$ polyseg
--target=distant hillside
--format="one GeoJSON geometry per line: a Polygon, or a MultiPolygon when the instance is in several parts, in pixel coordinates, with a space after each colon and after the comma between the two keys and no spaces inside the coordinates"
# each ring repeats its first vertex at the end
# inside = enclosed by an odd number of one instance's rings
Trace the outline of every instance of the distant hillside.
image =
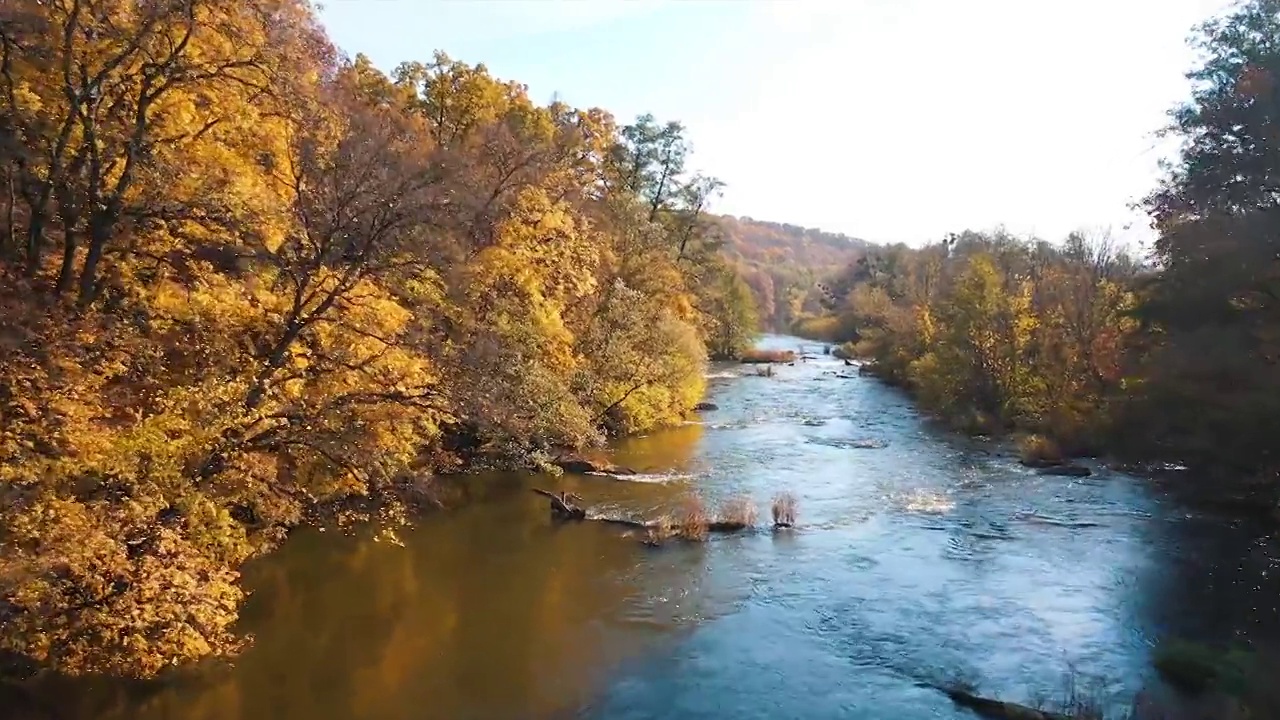
{"type": "Polygon", "coordinates": [[[720,216],[719,220],[724,238],[723,252],[740,267],[755,297],[763,327],[768,330],[786,330],[794,319],[816,302],[815,283],[820,279],[831,275],[855,260],[868,245],[866,241],[841,234],[788,224],[761,221],[746,217],[720,216]]]}

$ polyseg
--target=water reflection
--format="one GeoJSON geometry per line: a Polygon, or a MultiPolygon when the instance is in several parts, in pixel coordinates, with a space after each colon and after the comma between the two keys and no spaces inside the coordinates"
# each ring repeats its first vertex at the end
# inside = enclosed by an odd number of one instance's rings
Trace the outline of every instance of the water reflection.
{"type": "MultiPolygon", "coordinates": [[[[245,625],[258,632],[257,642],[228,676],[162,693],[118,717],[313,720],[338,719],[543,717],[585,706],[611,669],[700,615],[693,579],[703,572],[701,552],[665,553],[658,562],[646,562],[646,548],[607,527],[550,525],[543,500],[526,489],[531,483],[490,478],[501,496],[425,523],[402,536],[406,547],[314,532],[299,533],[282,552],[249,569],[248,582],[256,591],[245,613],[245,625]]],[[[564,478],[564,484],[608,501],[627,495],[655,502],[679,490],[659,485],[625,488],[613,480],[564,478]]]]}
{"type": "MultiPolygon", "coordinates": [[[[79,717],[194,720],[384,720],[416,718],[864,718],[968,717],[919,682],[967,674],[992,692],[1018,699],[1055,690],[1067,666],[1125,681],[1113,689],[1118,700],[1141,680],[1153,641],[1169,633],[1215,640],[1241,633],[1274,638],[1280,629],[1274,600],[1280,595],[1275,546],[1256,529],[1191,518],[1146,484],[1107,471],[1083,480],[1041,477],[1019,467],[999,444],[959,439],[920,419],[904,396],[869,379],[832,379],[840,362],[827,358],[780,367],[774,377],[716,378],[710,399],[720,406],[687,426],[618,444],[613,461],[645,473],[638,478],[485,476],[450,486],[472,502],[403,534],[404,547],[312,532],[300,533],[279,553],[249,568],[247,581],[256,591],[244,615],[258,642],[230,672],[172,688],[113,713],[79,713],[79,717]],[[696,490],[714,504],[727,496],[751,495],[767,517],[769,497],[785,489],[799,497],[800,528],[720,538],[704,545],[649,549],[617,528],[588,524],[554,526],[533,486],[576,491],[597,511],[651,518],[696,490]]],[[[775,348],[795,342],[772,337],[775,348]]]]}

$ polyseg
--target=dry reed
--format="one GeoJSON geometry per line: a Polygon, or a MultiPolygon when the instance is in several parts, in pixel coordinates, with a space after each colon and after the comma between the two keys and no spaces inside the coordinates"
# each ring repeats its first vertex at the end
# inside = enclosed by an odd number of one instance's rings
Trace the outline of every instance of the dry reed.
{"type": "Polygon", "coordinates": [[[795,496],[789,492],[783,492],[774,497],[772,504],[771,513],[775,526],[782,526],[789,527],[795,524],[797,502],[795,496]]]}
{"type": "Polygon", "coordinates": [[[753,501],[747,496],[728,498],[720,507],[718,515],[718,522],[723,525],[739,525],[743,527],[748,527],[754,524],[758,516],[758,511],[753,501]]]}

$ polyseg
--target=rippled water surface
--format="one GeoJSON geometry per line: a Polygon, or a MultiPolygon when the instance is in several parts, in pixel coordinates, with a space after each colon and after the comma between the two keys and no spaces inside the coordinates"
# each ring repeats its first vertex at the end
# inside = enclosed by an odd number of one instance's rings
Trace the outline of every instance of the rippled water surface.
{"type": "MultiPolygon", "coordinates": [[[[1018,466],[1003,446],[956,438],[924,422],[900,393],[854,374],[838,360],[824,357],[757,378],[749,367],[715,367],[708,399],[720,406],[687,426],[621,443],[613,459],[642,473],[627,481],[588,476],[474,478],[467,487],[475,501],[402,534],[405,546],[306,532],[247,572],[254,594],[244,620],[258,641],[232,671],[167,690],[120,711],[131,718],[322,720],[440,718],[969,718],[924,683],[964,676],[991,693],[1018,700],[1055,692],[1068,668],[1114,680],[1108,689],[1119,703],[1143,681],[1152,643],[1169,633],[1219,640],[1238,635],[1274,637],[1277,631],[1275,547],[1257,530],[1187,513],[1140,481],[1102,469],[1085,479],[1041,477],[1018,466]],[[799,528],[716,538],[704,545],[648,548],[623,529],[592,523],[554,526],[533,486],[577,491],[598,513],[654,517],[696,489],[711,504],[748,493],[767,518],[770,497],[787,489],[799,499],[799,528]]],[[[795,338],[769,337],[771,347],[797,347],[795,338]]]]}

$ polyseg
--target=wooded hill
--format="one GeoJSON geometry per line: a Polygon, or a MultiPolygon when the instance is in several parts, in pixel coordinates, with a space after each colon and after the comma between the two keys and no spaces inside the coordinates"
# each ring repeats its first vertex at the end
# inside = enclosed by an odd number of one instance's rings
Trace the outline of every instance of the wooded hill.
{"type": "Polygon", "coordinates": [[[737,268],[752,290],[762,329],[774,331],[788,331],[797,317],[820,310],[821,292],[815,292],[820,280],[829,277],[856,259],[867,246],[865,241],[840,234],[788,224],[761,221],[746,217],[720,216],[715,219],[723,241],[722,252],[737,268]]]}

